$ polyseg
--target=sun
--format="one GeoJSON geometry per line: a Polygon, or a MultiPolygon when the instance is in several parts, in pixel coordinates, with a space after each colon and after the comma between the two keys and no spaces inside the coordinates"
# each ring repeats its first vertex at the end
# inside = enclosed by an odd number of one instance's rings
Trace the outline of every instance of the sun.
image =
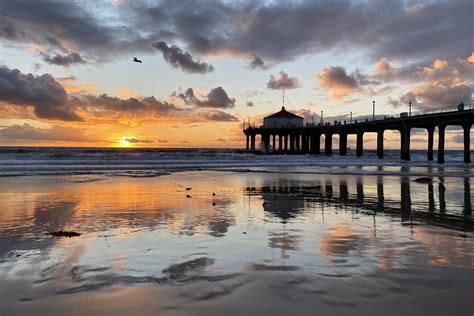
{"type": "Polygon", "coordinates": [[[134,137],[132,137],[125,136],[121,138],[117,143],[118,143],[117,147],[125,148],[130,147],[132,147],[132,144],[126,139],[130,139],[134,137]]]}

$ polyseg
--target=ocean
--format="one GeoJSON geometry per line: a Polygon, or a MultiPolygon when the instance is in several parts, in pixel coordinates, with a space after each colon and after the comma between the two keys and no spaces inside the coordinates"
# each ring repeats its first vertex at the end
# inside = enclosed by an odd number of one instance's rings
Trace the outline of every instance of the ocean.
{"type": "Polygon", "coordinates": [[[355,151],[350,151],[347,156],[341,157],[335,152],[333,156],[319,155],[255,155],[241,149],[164,149],[130,148],[64,148],[42,147],[0,147],[0,177],[15,176],[43,176],[60,175],[89,177],[91,180],[109,176],[152,177],[182,171],[225,171],[248,172],[286,172],[323,174],[328,173],[398,175],[469,176],[473,174],[473,166],[463,162],[463,151],[446,151],[444,164],[439,164],[435,161],[426,161],[426,151],[411,151],[411,162],[401,161],[399,150],[386,150],[384,159],[378,159],[375,150],[366,150],[363,157],[355,157],[355,151]]]}

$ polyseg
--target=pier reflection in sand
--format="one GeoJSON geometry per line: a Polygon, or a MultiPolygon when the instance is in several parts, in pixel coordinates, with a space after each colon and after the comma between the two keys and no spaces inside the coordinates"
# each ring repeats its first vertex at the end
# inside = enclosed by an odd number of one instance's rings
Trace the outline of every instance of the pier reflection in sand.
{"type": "MultiPolygon", "coordinates": [[[[338,306],[344,312],[365,310],[357,302],[368,299],[384,308],[400,298],[400,293],[411,293],[414,299],[407,308],[422,298],[413,289],[423,285],[425,297],[436,297],[449,288],[450,294],[433,306],[438,310],[458,304],[456,311],[465,311],[461,301],[470,291],[469,276],[473,276],[471,178],[438,178],[417,182],[415,177],[327,175],[313,175],[197,172],[143,179],[117,178],[93,182],[76,181],[76,177],[54,178],[41,182],[35,178],[5,179],[0,184],[0,197],[3,202],[0,221],[0,305],[10,312],[29,312],[37,308],[44,312],[61,312],[64,305],[83,308],[82,299],[92,300],[98,292],[112,306],[123,293],[139,294],[149,308],[158,312],[174,306],[188,312],[199,306],[207,308],[250,300],[244,293],[259,293],[262,286],[269,289],[260,305],[266,312],[275,311],[282,313],[290,302],[297,300],[302,311],[338,306]],[[47,232],[59,228],[82,232],[81,237],[68,239],[51,238],[47,232]],[[159,291],[166,301],[153,299],[153,291],[159,291]],[[345,283],[358,284],[347,290],[345,283]],[[282,295],[290,297],[289,301],[279,300],[282,295]],[[341,296],[340,288],[350,292],[341,296]],[[55,300],[61,294],[61,303],[55,300]]],[[[100,311],[99,306],[91,306],[91,311],[100,311]]],[[[248,312],[257,311],[248,305],[248,312]]]]}

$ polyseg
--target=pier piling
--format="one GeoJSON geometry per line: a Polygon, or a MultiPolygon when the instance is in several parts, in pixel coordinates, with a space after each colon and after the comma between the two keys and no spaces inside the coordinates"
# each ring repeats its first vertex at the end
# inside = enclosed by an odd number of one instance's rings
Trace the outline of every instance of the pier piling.
{"type": "Polygon", "coordinates": [[[447,126],[439,124],[441,125],[438,125],[438,163],[444,163],[445,161],[444,155],[445,135],[445,129],[446,127],[447,126]]]}
{"type": "Polygon", "coordinates": [[[332,155],[332,134],[330,133],[326,133],[325,136],[325,154],[328,155],[332,155]]]}
{"type": "Polygon", "coordinates": [[[470,151],[470,131],[472,124],[465,124],[461,127],[463,127],[464,135],[464,162],[468,163],[471,162],[470,151]]]}
{"type": "Polygon", "coordinates": [[[356,153],[357,157],[361,157],[363,154],[363,132],[359,132],[357,133],[356,146],[356,153]]]}
{"type": "Polygon", "coordinates": [[[384,130],[378,130],[377,133],[377,155],[379,159],[383,159],[384,155],[384,151],[383,153],[384,147],[384,130]]]}
{"type": "Polygon", "coordinates": [[[427,157],[428,161],[432,161],[433,159],[433,152],[434,134],[435,126],[431,126],[427,128],[428,136],[428,150],[427,157]]]}
{"type": "Polygon", "coordinates": [[[347,153],[347,134],[343,133],[342,132],[339,136],[339,155],[341,156],[345,156],[347,153]]]}

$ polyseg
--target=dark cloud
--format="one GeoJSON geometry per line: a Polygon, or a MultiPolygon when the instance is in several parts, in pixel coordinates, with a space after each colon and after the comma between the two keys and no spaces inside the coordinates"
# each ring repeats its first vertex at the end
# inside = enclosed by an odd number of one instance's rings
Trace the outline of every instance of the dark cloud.
{"type": "Polygon", "coordinates": [[[32,66],[33,71],[38,71],[41,69],[42,65],[39,63],[34,63],[32,66]]]}
{"type": "Polygon", "coordinates": [[[99,141],[96,137],[85,135],[84,131],[77,128],[60,126],[56,125],[49,128],[38,128],[25,123],[22,125],[17,125],[17,124],[0,129],[0,138],[5,141],[9,141],[14,143],[24,141],[51,141],[74,142],[95,142],[99,141]]]}
{"type": "Polygon", "coordinates": [[[171,95],[180,98],[187,104],[197,107],[206,108],[230,108],[234,107],[236,102],[235,98],[230,98],[222,87],[218,87],[211,90],[203,100],[202,100],[195,96],[194,90],[192,88],[188,88],[184,93],[177,93],[175,92],[171,95]]]}
{"type": "Polygon", "coordinates": [[[459,0],[453,1],[441,0],[428,2],[395,0],[391,1],[262,1],[190,1],[186,7],[174,1],[167,0],[151,6],[144,2],[139,2],[132,5],[136,11],[142,13],[146,12],[150,20],[155,19],[163,22],[158,25],[150,23],[145,27],[185,43],[190,50],[202,54],[215,54],[229,52],[248,55],[254,54],[266,60],[279,61],[288,61],[303,55],[352,49],[362,50],[377,60],[382,57],[430,59],[440,57],[459,56],[470,52],[472,45],[469,39],[472,34],[471,15],[473,3],[469,0],[459,0]],[[432,27],[432,20],[437,22],[436,27],[432,27]]]}
{"type": "Polygon", "coordinates": [[[383,57],[399,59],[426,60],[464,56],[472,52],[472,15],[473,5],[471,0],[406,1],[402,0],[384,1],[375,0],[361,1],[261,1],[190,0],[183,5],[181,1],[164,0],[159,2],[141,1],[128,1],[115,7],[103,2],[92,3],[85,1],[31,0],[5,0],[0,2],[0,37],[16,43],[33,43],[63,55],[72,49],[81,54],[95,56],[99,59],[110,59],[134,52],[151,52],[150,44],[158,40],[184,43],[187,51],[201,55],[232,54],[239,56],[248,56],[252,54],[263,60],[274,62],[290,61],[304,55],[332,52],[345,52],[351,49],[364,53],[376,60],[383,57]]]}
{"type": "Polygon", "coordinates": [[[248,67],[252,69],[259,69],[264,70],[268,68],[268,67],[262,58],[254,54],[252,54],[249,62],[248,67]]]}
{"type": "Polygon", "coordinates": [[[247,101],[246,104],[248,107],[253,107],[254,105],[255,104],[251,101],[247,101]]]}
{"type": "Polygon", "coordinates": [[[169,46],[164,42],[155,42],[152,46],[158,50],[162,52],[164,58],[169,64],[175,68],[179,68],[186,72],[191,73],[200,73],[202,74],[214,71],[214,67],[206,62],[199,61],[194,59],[192,55],[184,51],[175,45],[169,46]]]}
{"type": "Polygon", "coordinates": [[[77,76],[71,75],[64,77],[56,77],[55,80],[61,83],[67,83],[76,81],[78,79],[77,76]]]}
{"type": "Polygon", "coordinates": [[[49,119],[54,119],[68,121],[81,121],[81,119],[70,106],[68,102],[68,95],[61,85],[49,74],[45,74],[40,76],[36,76],[32,74],[23,74],[17,69],[10,69],[0,65],[0,101],[19,106],[25,106],[32,107],[36,116],[40,118],[49,119]]]}
{"type": "Polygon", "coordinates": [[[273,75],[270,76],[270,80],[267,83],[267,88],[275,90],[287,90],[296,88],[300,87],[300,83],[298,79],[295,77],[291,77],[286,73],[284,71],[280,71],[279,75],[276,79],[273,75]]]}
{"type": "Polygon", "coordinates": [[[144,139],[139,139],[134,137],[132,138],[125,138],[124,140],[129,143],[132,144],[143,144],[152,143],[155,141],[144,139]]]}
{"type": "Polygon", "coordinates": [[[212,113],[207,113],[202,116],[207,120],[222,122],[237,122],[240,120],[235,116],[230,114],[219,110],[216,111],[212,113]]]}
{"type": "Polygon", "coordinates": [[[100,96],[90,95],[74,96],[70,97],[70,104],[77,108],[81,108],[84,111],[91,113],[101,112],[105,113],[108,111],[121,112],[138,113],[142,112],[147,113],[151,112],[161,114],[172,112],[181,111],[175,105],[168,102],[164,102],[157,100],[154,96],[139,98],[132,98],[124,99],[104,94],[98,95],[100,96]]]}
{"type": "Polygon", "coordinates": [[[68,54],[63,55],[59,54],[56,54],[52,56],[42,53],[43,59],[46,63],[62,66],[67,67],[74,64],[85,64],[86,62],[79,53],[75,52],[71,52],[68,54]]]}

